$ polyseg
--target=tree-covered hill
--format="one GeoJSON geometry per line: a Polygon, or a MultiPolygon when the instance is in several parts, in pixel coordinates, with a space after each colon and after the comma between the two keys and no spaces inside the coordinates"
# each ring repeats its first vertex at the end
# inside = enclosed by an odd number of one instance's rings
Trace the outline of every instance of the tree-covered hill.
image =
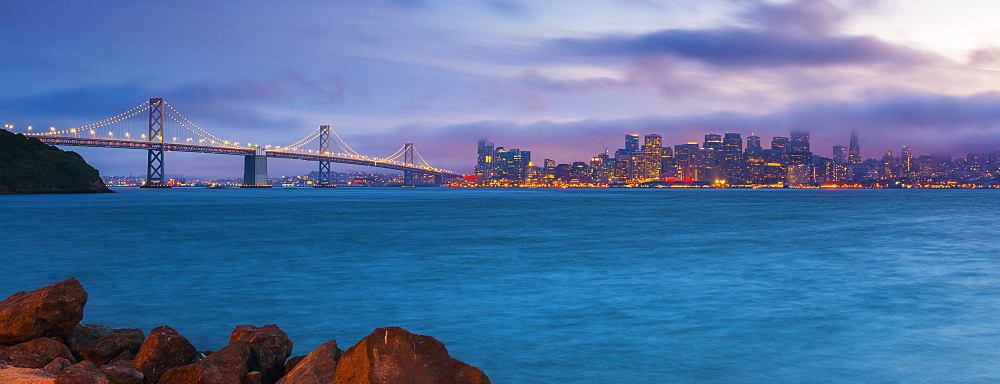
{"type": "Polygon", "coordinates": [[[79,154],[69,151],[63,151],[53,146],[47,145],[36,139],[0,129],[0,193],[94,193],[111,192],[100,179],[98,171],[89,165],[79,154]]]}

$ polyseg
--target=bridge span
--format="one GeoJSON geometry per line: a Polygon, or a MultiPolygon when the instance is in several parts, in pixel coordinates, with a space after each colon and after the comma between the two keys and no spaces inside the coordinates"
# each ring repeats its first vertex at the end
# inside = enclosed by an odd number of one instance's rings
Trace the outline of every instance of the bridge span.
{"type": "Polygon", "coordinates": [[[431,167],[415,149],[412,143],[407,143],[393,154],[384,158],[377,158],[361,155],[348,146],[328,125],[322,125],[304,138],[289,146],[253,145],[249,143],[244,147],[238,143],[220,139],[192,123],[160,98],[153,98],[131,110],[100,122],[81,127],[59,130],[52,128],[47,132],[29,132],[25,134],[52,145],[96,147],[147,150],[147,177],[143,187],[156,188],[168,187],[163,168],[164,152],[186,152],[245,156],[244,187],[268,187],[266,158],[279,158],[319,162],[319,176],[317,186],[332,186],[330,163],[336,163],[365,166],[404,171],[404,183],[413,183],[418,175],[431,175],[439,184],[450,178],[462,178],[462,174],[431,167]],[[136,124],[134,117],[148,110],[148,124],[136,124]],[[305,149],[306,145],[318,141],[317,149],[305,149]],[[339,152],[332,152],[332,145],[339,146],[339,152]]]}

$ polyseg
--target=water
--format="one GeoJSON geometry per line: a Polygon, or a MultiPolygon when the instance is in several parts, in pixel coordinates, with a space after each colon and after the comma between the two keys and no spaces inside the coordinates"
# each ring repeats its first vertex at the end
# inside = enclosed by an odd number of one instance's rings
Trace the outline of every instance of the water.
{"type": "Polygon", "coordinates": [[[209,190],[205,189],[142,190],[124,189],[113,195],[0,196],[0,259],[3,263],[0,296],[37,288],[75,275],[90,293],[84,322],[145,329],[171,324],[201,349],[220,349],[236,324],[277,324],[295,340],[295,354],[304,354],[331,338],[345,349],[378,327],[395,325],[442,340],[454,357],[483,369],[495,383],[664,383],[923,383],[1000,381],[1000,219],[994,190],[558,190],[338,189],[209,190]]]}

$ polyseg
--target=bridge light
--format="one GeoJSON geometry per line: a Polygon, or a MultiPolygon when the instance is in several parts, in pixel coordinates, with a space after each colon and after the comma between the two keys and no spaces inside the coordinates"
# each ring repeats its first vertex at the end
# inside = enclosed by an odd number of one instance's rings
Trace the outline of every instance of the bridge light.
{"type": "Polygon", "coordinates": [[[96,134],[94,130],[90,130],[90,134],[93,135],[95,135],[96,134]]]}
{"type": "Polygon", "coordinates": [[[29,130],[29,131],[33,129],[33,127],[29,125],[27,129],[29,130]]]}
{"type": "Polygon", "coordinates": [[[146,135],[145,134],[141,134],[141,138],[145,139],[146,137],[146,135]]]}
{"type": "Polygon", "coordinates": [[[127,132],[124,134],[126,138],[130,137],[130,133],[127,132]]]}
{"type": "Polygon", "coordinates": [[[108,134],[109,137],[113,137],[113,133],[109,131],[108,134]]]}
{"type": "Polygon", "coordinates": [[[50,127],[50,131],[53,131],[53,133],[56,129],[54,126],[52,127],[50,127]]]}

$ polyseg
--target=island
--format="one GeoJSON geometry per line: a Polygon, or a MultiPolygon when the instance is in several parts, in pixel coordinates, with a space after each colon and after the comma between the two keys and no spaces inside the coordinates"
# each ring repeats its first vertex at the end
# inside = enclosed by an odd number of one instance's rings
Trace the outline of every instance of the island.
{"type": "Polygon", "coordinates": [[[44,143],[37,139],[0,129],[0,193],[5,194],[68,193],[114,193],[103,182],[97,170],[91,166],[77,153],[70,151],[64,151],[44,143]]]}

